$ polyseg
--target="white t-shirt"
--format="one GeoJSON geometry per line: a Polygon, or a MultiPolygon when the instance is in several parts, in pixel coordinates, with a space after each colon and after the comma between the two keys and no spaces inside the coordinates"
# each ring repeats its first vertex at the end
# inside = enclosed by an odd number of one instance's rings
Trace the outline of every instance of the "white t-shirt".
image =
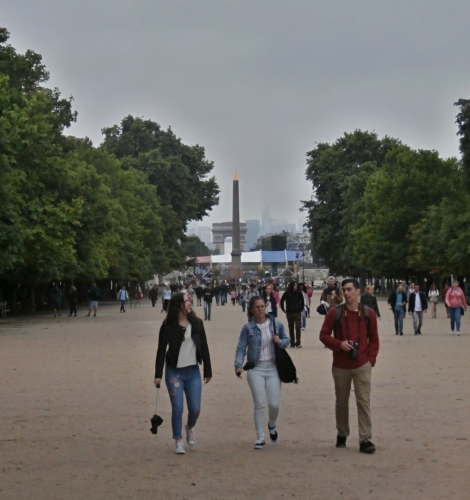
{"type": "Polygon", "coordinates": [[[262,338],[261,343],[261,349],[259,361],[269,361],[274,359],[274,345],[271,332],[269,327],[271,322],[267,320],[262,324],[257,324],[261,331],[262,338]]]}
{"type": "Polygon", "coordinates": [[[191,337],[191,332],[192,330],[191,323],[189,323],[185,330],[185,335],[179,353],[178,359],[177,368],[181,368],[197,364],[196,347],[194,342],[191,337]]]}
{"type": "Polygon", "coordinates": [[[267,302],[266,303],[266,313],[271,313],[272,311],[272,306],[270,297],[272,296],[268,295],[266,297],[267,302]]]}

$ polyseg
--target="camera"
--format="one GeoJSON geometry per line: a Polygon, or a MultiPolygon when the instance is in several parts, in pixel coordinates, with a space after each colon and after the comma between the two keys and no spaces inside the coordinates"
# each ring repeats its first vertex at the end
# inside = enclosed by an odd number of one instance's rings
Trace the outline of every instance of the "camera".
{"type": "Polygon", "coordinates": [[[247,371],[254,368],[255,364],[253,363],[255,362],[249,361],[243,366],[243,370],[246,371],[247,371]]]}
{"type": "Polygon", "coordinates": [[[350,350],[349,353],[350,359],[353,360],[357,360],[358,356],[358,351],[359,343],[357,342],[352,341],[348,341],[348,344],[354,348],[354,350],[350,350]]]}

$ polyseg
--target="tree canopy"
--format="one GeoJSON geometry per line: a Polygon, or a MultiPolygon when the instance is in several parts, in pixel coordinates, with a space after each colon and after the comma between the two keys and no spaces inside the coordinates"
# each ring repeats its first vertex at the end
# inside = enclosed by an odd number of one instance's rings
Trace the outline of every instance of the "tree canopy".
{"type": "Polygon", "coordinates": [[[78,118],[71,98],[63,98],[58,90],[46,88],[49,77],[40,55],[30,50],[21,55],[8,43],[9,33],[5,28],[0,28],[0,194],[0,282],[37,284],[64,279],[146,279],[157,273],[185,266],[185,251],[181,245],[188,220],[201,220],[218,201],[218,187],[214,177],[208,177],[214,165],[206,157],[202,146],[187,146],[169,130],[163,132],[155,122],[129,116],[118,126],[103,130],[105,138],[101,146],[95,148],[89,140],[65,135],[65,130],[78,118]]]}

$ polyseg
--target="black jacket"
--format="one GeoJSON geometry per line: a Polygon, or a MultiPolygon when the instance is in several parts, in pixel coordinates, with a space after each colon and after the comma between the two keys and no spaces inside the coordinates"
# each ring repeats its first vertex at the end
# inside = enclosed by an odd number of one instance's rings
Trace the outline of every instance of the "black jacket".
{"type": "Polygon", "coordinates": [[[298,289],[294,291],[294,290],[289,289],[281,296],[281,308],[286,314],[290,314],[301,313],[304,307],[304,301],[302,292],[298,289]]]}
{"type": "Polygon", "coordinates": [[[379,317],[380,319],[380,313],[379,311],[376,297],[367,293],[366,293],[361,296],[361,304],[365,305],[371,308],[376,312],[378,318],[379,317]]]}
{"type": "MultiPolygon", "coordinates": [[[[411,292],[409,298],[408,307],[408,311],[410,312],[414,312],[415,302],[416,295],[415,292],[411,292]]],[[[422,307],[422,311],[427,310],[428,307],[427,302],[427,298],[423,291],[422,293],[421,290],[419,293],[421,301],[422,307]]]]}
{"type": "MultiPolygon", "coordinates": [[[[272,292],[270,295],[270,297],[271,309],[273,313],[277,310],[277,302],[272,292]]],[[[262,293],[262,297],[264,300],[266,304],[267,302],[267,295],[265,291],[263,291],[262,293]]]]}
{"type": "MultiPolygon", "coordinates": [[[[396,303],[397,301],[397,293],[398,292],[394,291],[390,294],[388,301],[388,303],[392,308],[392,310],[395,310],[396,303]]],[[[404,311],[406,311],[406,307],[407,299],[406,293],[402,291],[401,293],[402,293],[404,305],[404,311]]]]}
{"type": "MultiPolygon", "coordinates": [[[[162,378],[165,360],[169,367],[176,368],[177,366],[179,353],[184,336],[177,338],[165,319],[160,329],[158,347],[155,366],[155,378],[162,378]]],[[[203,363],[204,378],[208,378],[212,377],[211,363],[205,330],[201,320],[197,319],[196,321],[192,322],[191,337],[196,346],[196,357],[199,364],[203,363]]]]}

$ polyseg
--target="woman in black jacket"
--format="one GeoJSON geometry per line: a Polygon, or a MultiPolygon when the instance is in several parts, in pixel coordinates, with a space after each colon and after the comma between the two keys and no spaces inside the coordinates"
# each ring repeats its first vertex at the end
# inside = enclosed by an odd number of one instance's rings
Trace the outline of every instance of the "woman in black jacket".
{"type": "Polygon", "coordinates": [[[169,302],[167,317],[160,329],[155,368],[155,386],[159,388],[163,374],[163,368],[166,360],[165,380],[168,390],[172,407],[172,429],[176,447],[175,452],[180,455],[185,453],[182,437],[182,418],[185,393],[188,407],[188,419],[185,427],[187,443],[190,447],[195,445],[194,427],[199,416],[201,405],[201,377],[198,364],[203,363],[204,382],[208,383],[211,379],[212,375],[209,351],[203,323],[191,309],[189,296],[178,293],[172,296],[169,302]]]}
{"type": "Polygon", "coordinates": [[[376,297],[373,295],[374,287],[370,285],[365,287],[365,294],[362,294],[360,303],[369,307],[374,310],[378,318],[380,319],[380,314],[378,306],[376,297]]]}

